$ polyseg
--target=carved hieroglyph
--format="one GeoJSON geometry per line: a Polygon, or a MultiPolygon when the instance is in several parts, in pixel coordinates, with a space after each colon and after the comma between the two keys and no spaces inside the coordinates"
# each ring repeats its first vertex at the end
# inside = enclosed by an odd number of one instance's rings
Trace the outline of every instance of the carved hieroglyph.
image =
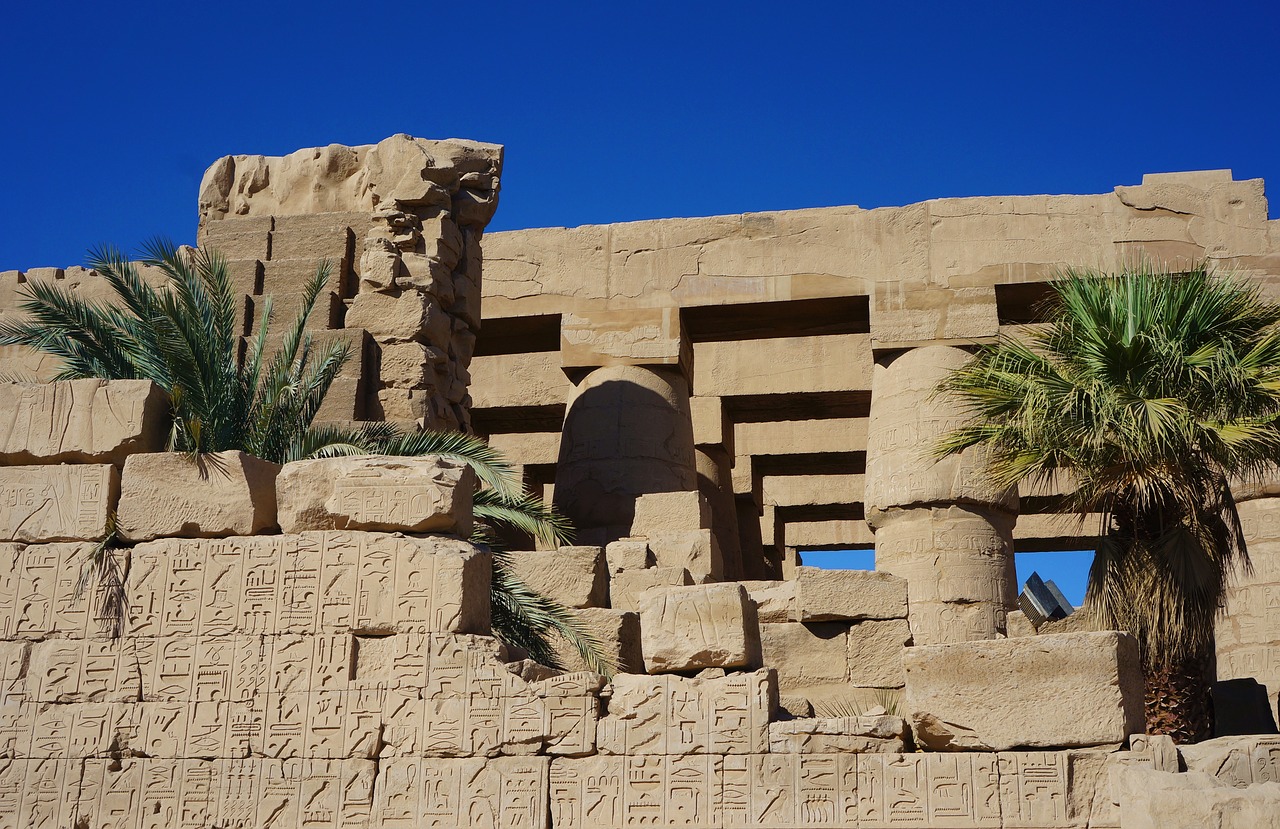
{"type": "Polygon", "coordinates": [[[754,610],[744,588],[736,583],[714,584],[650,589],[640,599],[642,648],[646,671],[660,673],[712,667],[742,667],[759,663],[760,645],[758,626],[754,610]]]}
{"type": "Polygon", "coordinates": [[[1280,498],[1259,498],[1242,502],[1237,506],[1248,549],[1251,571],[1236,573],[1228,585],[1225,599],[1226,613],[1216,620],[1217,677],[1221,679],[1252,677],[1267,686],[1273,711],[1280,696],[1280,553],[1280,498]]]}
{"type": "Polygon", "coordinates": [[[167,430],[168,406],[164,392],[149,381],[82,379],[47,384],[9,383],[0,384],[0,463],[106,462],[120,464],[129,453],[161,451],[167,430]]]}
{"type": "Polygon", "coordinates": [[[0,541],[37,542],[102,539],[107,533],[108,515],[114,508],[119,489],[119,474],[115,467],[105,464],[45,466],[0,466],[0,541]]]}

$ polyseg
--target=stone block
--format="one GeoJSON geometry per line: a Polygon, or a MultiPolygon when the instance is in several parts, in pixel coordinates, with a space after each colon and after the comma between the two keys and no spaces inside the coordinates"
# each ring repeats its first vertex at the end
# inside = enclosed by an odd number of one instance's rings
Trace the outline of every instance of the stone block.
{"type": "Polygon", "coordinates": [[[1238,789],[1198,771],[1174,774],[1136,767],[1119,769],[1117,782],[1121,826],[1125,829],[1280,829],[1280,784],[1266,782],[1238,789]]]}
{"type": "Polygon", "coordinates": [[[695,577],[722,578],[724,566],[718,541],[710,529],[660,532],[647,536],[647,543],[659,567],[678,567],[686,569],[695,577]]]}
{"type": "Polygon", "coordinates": [[[654,558],[645,539],[621,539],[609,543],[605,549],[605,554],[608,571],[612,574],[625,570],[635,570],[644,569],[654,565],[654,558]]]}
{"type": "Polygon", "coordinates": [[[1006,616],[1006,624],[1007,636],[1011,638],[1032,636],[1036,635],[1037,631],[1035,627],[1022,610],[1010,611],[1006,616]]]}
{"type": "Polygon", "coordinates": [[[901,688],[905,681],[902,657],[904,647],[911,642],[911,631],[905,619],[878,621],[861,621],[850,626],[848,630],[848,653],[849,681],[853,686],[882,688],[901,688]]]}
{"type": "Polygon", "coordinates": [[[640,608],[643,652],[646,670],[652,674],[715,667],[744,667],[759,663],[760,636],[754,608],[741,585],[733,583],[651,589],[641,597],[640,608]]]}
{"type": "MultiPolygon", "coordinates": [[[[577,618],[600,640],[605,656],[616,664],[620,673],[643,673],[644,669],[640,638],[640,623],[638,613],[601,607],[585,607],[576,610],[577,618]]],[[[571,671],[588,670],[580,654],[561,639],[556,639],[556,653],[565,669],[571,671]]]]}
{"type": "Polygon", "coordinates": [[[531,551],[511,553],[506,557],[513,574],[534,590],[571,608],[605,607],[608,603],[608,575],[605,569],[604,552],[600,547],[581,546],[577,547],[563,547],[553,551],[531,551]]]}
{"type": "Polygon", "coordinates": [[[905,650],[906,694],[904,709],[912,718],[918,743],[935,750],[1003,750],[1018,746],[1059,748],[1119,744],[1143,728],[1143,680],[1135,639],[1122,632],[1097,632],[914,647],[905,650]],[[1053,705],[1045,705],[1046,694],[1052,694],[1053,705]]]}
{"type": "Polygon", "coordinates": [[[774,753],[802,754],[855,753],[899,753],[903,751],[907,735],[906,723],[902,718],[885,714],[853,717],[803,719],[769,723],[769,750],[774,753]]]}
{"type": "Polygon", "coordinates": [[[374,637],[397,633],[489,633],[490,556],[465,541],[437,536],[415,537],[353,531],[332,531],[235,539],[224,543],[186,539],[162,539],[133,547],[127,591],[129,614],[126,628],[134,637],[159,637],[347,633],[374,637]],[[198,598],[206,588],[211,595],[202,604],[198,598]]]}
{"type": "Polygon", "coordinates": [[[238,451],[206,454],[196,461],[181,453],[150,453],[129,455],[122,472],[117,524],[121,537],[134,541],[150,540],[159,537],[210,538],[237,535],[252,535],[276,528],[276,500],[275,481],[281,467],[238,451]]]}
{"type": "Polygon", "coordinates": [[[610,605],[615,609],[639,612],[642,595],[652,588],[675,586],[692,585],[693,581],[688,571],[682,567],[655,567],[638,570],[626,570],[611,574],[609,582],[610,596],[610,605]]]}
{"type": "Polygon", "coordinates": [[[572,386],[561,367],[558,352],[534,352],[522,354],[483,355],[473,358],[470,365],[474,386],[474,404],[477,408],[550,406],[564,404],[572,394],[572,386]]]}
{"type": "Polygon", "coordinates": [[[799,692],[808,687],[833,684],[847,684],[849,676],[848,659],[848,626],[836,623],[821,623],[805,624],[792,622],[763,624],[759,627],[764,665],[777,669],[779,686],[782,692],[799,692]]]}
{"type": "Polygon", "coordinates": [[[466,463],[437,456],[407,457],[379,456],[353,456],[299,461],[283,465],[276,482],[279,524],[286,534],[310,530],[347,529],[414,532],[435,532],[468,537],[472,527],[472,501],[476,475],[466,463]]]}
{"type": "Polygon", "coordinates": [[[747,581],[739,582],[747,589],[750,599],[756,603],[758,619],[761,624],[785,623],[793,619],[797,581],[791,580],[782,581],[747,581]]]}
{"type": "Polygon", "coordinates": [[[719,446],[724,448],[731,458],[735,453],[735,427],[731,416],[725,406],[722,398],[695,396],[690,398],[690,409],[696,446],[719,446]]]}
{"type": "Polygon", "coordinates": [[[456,827],[471,824],[512,829],[548,829],[548,757],[464,758],[445,760],[404,757],[380,763],[368,826],[456,827]]]}
{"type": "Polygon", "coordinates": [[[614,677],[607,715],[599,720],[597,745],[601,753],[635,756],[641,755],[750,754],[769,750],[769,722],[778,707],[776,681],[772,670],[762,669],[716,677],[646,676],[622,674],[614,677]]]}
{"type": "Polygon", "coordinates": [[[356,296],[347,310],[345,321],[346,327],[363,328],[378,342],[383,344],[416,341],[444,350],[448,349],[452,335],[452,322],[447,312],[429,295],[410,290],[397,294],[362,292],[356,296]]]}
{"type": "Polygon", "coordinates": [[[631,535],[635,537],[654,537],[677,532],[711,528],[713,519],[710,504],[703,494],[696,490],[684,492],[659,492],[640,495],[636,500],[634,516],[631,527],[631,535]]]}
{"type": "Polygon", "coordinates": [[[831,570],[800,565],[795,581],[794,621],[809,622],[847,620],[870,620],[903,619],[907,618],[907,583],[905,579],[883,572],[855,570],[831,570]]]}
{"type": "Polygon", "coordinates": [[[820,392],[842,392],[871,388],[873,362],[869,336],[865,334],[837,334],[818,336],[782,337],[749,340],[697,342],[694,347],[699,393],[706,396],[778,395],[820,392]]]}
{"type": "Polygon", "coordinates": [[[629,308],[622,310],[593,310],[589,312],[567,313],[562,316],[560,352],[564,368],[590,368],[615,365],[653,366],[688,366],[690,357],[688,341],[685,337],[677,308],[629,308]]]}
{"type": "Polygon", "coordinates": [[[22,383],[0,384],[0,464],[58,463],[63,462],[120,464],[132,453],[160,451],[164,445],[168,427],[169,411],[167,398],[163,391],[149,381],[83,379],[44,384],[22,383]]]}
{"type": "Polygon", "coordinates": [[[0,541],[40,542],[102,539],[107,533],[108,519],[115,507],[119,492],[119,473],[115,467],[107,464],[45,466],[0,466],[0,541]]]}

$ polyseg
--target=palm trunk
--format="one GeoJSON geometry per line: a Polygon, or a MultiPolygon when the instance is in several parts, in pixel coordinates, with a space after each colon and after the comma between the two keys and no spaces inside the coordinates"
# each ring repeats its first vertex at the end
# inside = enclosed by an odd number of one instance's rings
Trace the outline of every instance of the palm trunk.
{"type": "Polygon", "coordinates": [[[1212,663],[1211,654],[1206,653],[1178,661],[1168,661],[1155,668],[1146,668],[1145,700],[1146,726],[1147,733],[1170,735],[1177,744],[1195,743],[1210,738],[1212,734],[1212,709],[1209,688],[1209,673],[1212,663]]]}

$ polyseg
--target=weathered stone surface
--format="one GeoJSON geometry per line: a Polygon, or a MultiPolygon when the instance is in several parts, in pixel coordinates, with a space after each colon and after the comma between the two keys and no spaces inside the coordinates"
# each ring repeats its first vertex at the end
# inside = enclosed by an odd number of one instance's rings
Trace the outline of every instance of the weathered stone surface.
{"type": "Polygon", "coordinates": [[[686,569],[695,577],[710,577],[717,580],[723,576],[724,564],[719,544],[713,532],[708,529],[656,532],[646,537],[647,543],[659,567],[678,567],[686,569]]]}
{"type": "Polygon", "coordinates": [[[275,486],[279,525],[287,533],[315,530],[340,529],[443,533],[469,537],[472,526],[472,497],[475,487],[475,474],[465,463],[437,456],[409,457],[375,456],[353,456],[292,462],[281,467],[275,486]]]}
{"type": "Polygon", "coordinates": [[[600,547],[562,547],[553,551],[527,551],[511,553],[508,558],[512,572],[532,589],[571,608],[602,608],[608,603],[609,593],[608,575],[605,568],[604,552],[600,547]]]}
{"type": "Polygon", "coordinates": [[[1274,829],[1280,826],[1280,783],[1261,783],[1238,789],[1200,772],[1174,774],[1129,766],[1119,771],[1118,779],[1121,826],[1125,829],[1274,829]]]}
{"type": "Polygon", "coordinates": [[[879,621],[861,621],[849,627],[847,636],[848,650],[849,681],[855,686],[885,688],[901,687],[905,680],[903,666],[903,647],[911,642],[911,632],[905,619],[879,621]]]}
{"type": "Polygon", "coordinates": [[[101,539],[107,535],[109,516],[114,509],[119,493],[119,473],[114,466],[103,464],[45,466],[0,466],[0,541],[40,542],[101,539]]]}
{"type": "Polygon", "coordinates": [[[774,753],[820,754],[835,753],[899,753],[903,751],[907,730],[905,721],[900,717],[883,714],[855,717],[804,719],[769,723],[769,750],[774,753]]]}
{"type": "Polygon", "coordinates": [[[712,521],[711,508],[705,496],[696,490],[685,492],[657,492],[640,495],[636,500],[634,516],[631,527],[631,535],[637,537],[654,537],[674,532],[710,528],[712,521]]]}
{"type": "Polygon", "coordinates": [[[1217,679],[1222,680],[1252,677],[1267,686],[1271,709],[1275,711],[1280,700],[1280,627],[1276,616],[1280,603],[1280,498],[1260,497],[1239,504],[1237,508],[1250,558],[1250,571],[1236,571],[1228,585],[1225,598],[1227,612],[1218,618],[1215,625],[1217,679]]]}
{"type": "Polygon", "coordinates": [[[1003,750],[1018,746],[1059,748],[1123,743],[1130,734],[1140,731],[1143,723],[1143,683],[1134,638],[1119,632],[1099,632],[915,647],[902,651],[907,678],[905,708],[916,726],[917,739],[933,750],[1003,750]],[[1045,705],[1046,683],[1052,683],[1053,705],[1045,705]]]}
{"type": "Polygon", "coordinates": [[[762,669],[752,672],[742,672],[720,677],[698,677],[619,675],[614,678],[608,704],[608,714],[599,720],[598,748],[604,754],[632,755],[750,754],[769,750],[770,720],[777,708],[776,680],[771,669],[762,669]]]}
{"type": "MultiPolygon", "coordinates": [[[[620,673],[643,673],[644,669],[640,638],[640,622],[638,613],[602,607],[583,607],[575,611],[578,618],[589,631],[596,635],[601,644],[605,657],[614,663],[620,673]]],[[[555,644],[557,655],[565,669],[572,671],[581,671],[589,669],[579,652],[571,647],[561,638],[557,638],[555,644]]]]}
{"type": "Polygon", "coordinates": [[[653,566],[655,562],[646,540],[642,539],[621,539],[609,543],[605,549],[607,568],[610,573],[617,573],[624,570],[634,570],[647,568],[653,566]]]}
{"type": "Polygon", "coordinates": [[[251,535],[276,527],[276,501],[275,480],[281,466],[235,451],[206,454],[198,462],[181,453],[151,453],[130,455],[123,468],[117,522],[118,530],[123,538],[135,541],[147,540],[163,536],[207,538],[237,535],[251,535]]]}
{"type": "Polygon", "coordinates": [[[1036,635],[1037,631],[1023,611],[1017,610],[1009,612],[1006,616],[1006,624],[1007,636],[1010,638],[1032,636],[1036,635]]]}
{"type": "Polygon", "coordinates": [[[153,637],[186,635],[355,633],[374,636],[392,633],[488,633],[490,557],[465,541],[443,537],[412,537],[348,531],[329,531],[220,541],[162,539],[133,548],[128,586],[130,614],[128,628],[132,635],[153,637]],[[207,584],[214,595],[202,605],[189,599],[207,584]]]}
{"type": "Polygon", "coordinates": [[[907,583],[905,579],[884,572],[853,570],[834,570],[802,566],[797,569],[793,621],[810,622],[843,620],[892,619],[905,619],[907,615],[907,583]]]}
{"type": "Polygon", "coordinates": [[[656,567],[638,570],[626,570],[611,574],[609,584],[611,608],[639,612],[642,597],[650,588],[692,585],[693,581],[688,571],[681,567],[656,567]]]}
{"type": "Polygon", "coordinates": [[[756,603],[758,619],[761,624],[790,622],[793,617],[797,582],[793,580],[787,581],[748,581],[740,582],[747,591],[750,599],[756,603]]]}
{"type": "Polygon", "coordinates": [[[813,686],[833,684],[847,684],[849,678],[847,625],[832,623],[793,623],[760,624],[761,644],[764,664],[777,669],[780,689],[784,692],[796,691],[813,686]]]}
{"type": "Polygon", "coordinates": [[[157,452],[163,448],[167,430],[168,404],[164,392],[148,381],[83,379],[46,384],[16,383],[0,384],[0,463],[11,464],[78,462],[122,463],[127,455],[138,452],[157,452]]]}
{"type": "Polygon", "coordinates": [[[1203,772],[1237,788],[1259,783],[1280,783],[1280,735],[1255,735],[1254,736],[1222,737],[1191,745],[1180,746],[1177,750],[1181,756],[1188,770],[1203,772]]]}
{"type": "Polygon", "coordinates": [[[742,667],[759,663],[760,636],[754,610],[744,589],[736,583],[650,589],[640,599],[642,646],[646,670],[651,674],[714,667],[742,667]]]}

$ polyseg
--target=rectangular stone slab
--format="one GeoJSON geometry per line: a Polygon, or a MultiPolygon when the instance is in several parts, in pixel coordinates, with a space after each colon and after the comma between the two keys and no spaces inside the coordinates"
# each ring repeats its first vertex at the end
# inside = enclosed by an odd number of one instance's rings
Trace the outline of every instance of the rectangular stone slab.
{"type": "Polygon", "coordinates": [[[917,741],[934,750],[1002,750],[1016,746],[1061,748],[1124,743],[1129,735],[1143,731],[1143,680],[1136,641],[1126,633],[1112,631],[1044,635],[1032,637],[911,647],[903,650],[906,681],[904,713],[913,720],[917,741]]]}
{"type": "Polygon", "coordinates": [[[119,380],[82,379],[44,384],[20,383],[0,384],[0,464],[60,463],[65,462],[105,462],[121,464],[127,455],[136,452],[157,452],[163,449],[168,423],[169,408],[166,395],[160,388],[146,380],[119,380]]]}
{"type": "Polygon", "coordinates": [[[107,533],[108,516],[114,509],[119,493],[119,472],[110,464],[84,464],[80,465],[19,466],[0,466],[0,541],[42,542],[102,539],[107,533]]]}

